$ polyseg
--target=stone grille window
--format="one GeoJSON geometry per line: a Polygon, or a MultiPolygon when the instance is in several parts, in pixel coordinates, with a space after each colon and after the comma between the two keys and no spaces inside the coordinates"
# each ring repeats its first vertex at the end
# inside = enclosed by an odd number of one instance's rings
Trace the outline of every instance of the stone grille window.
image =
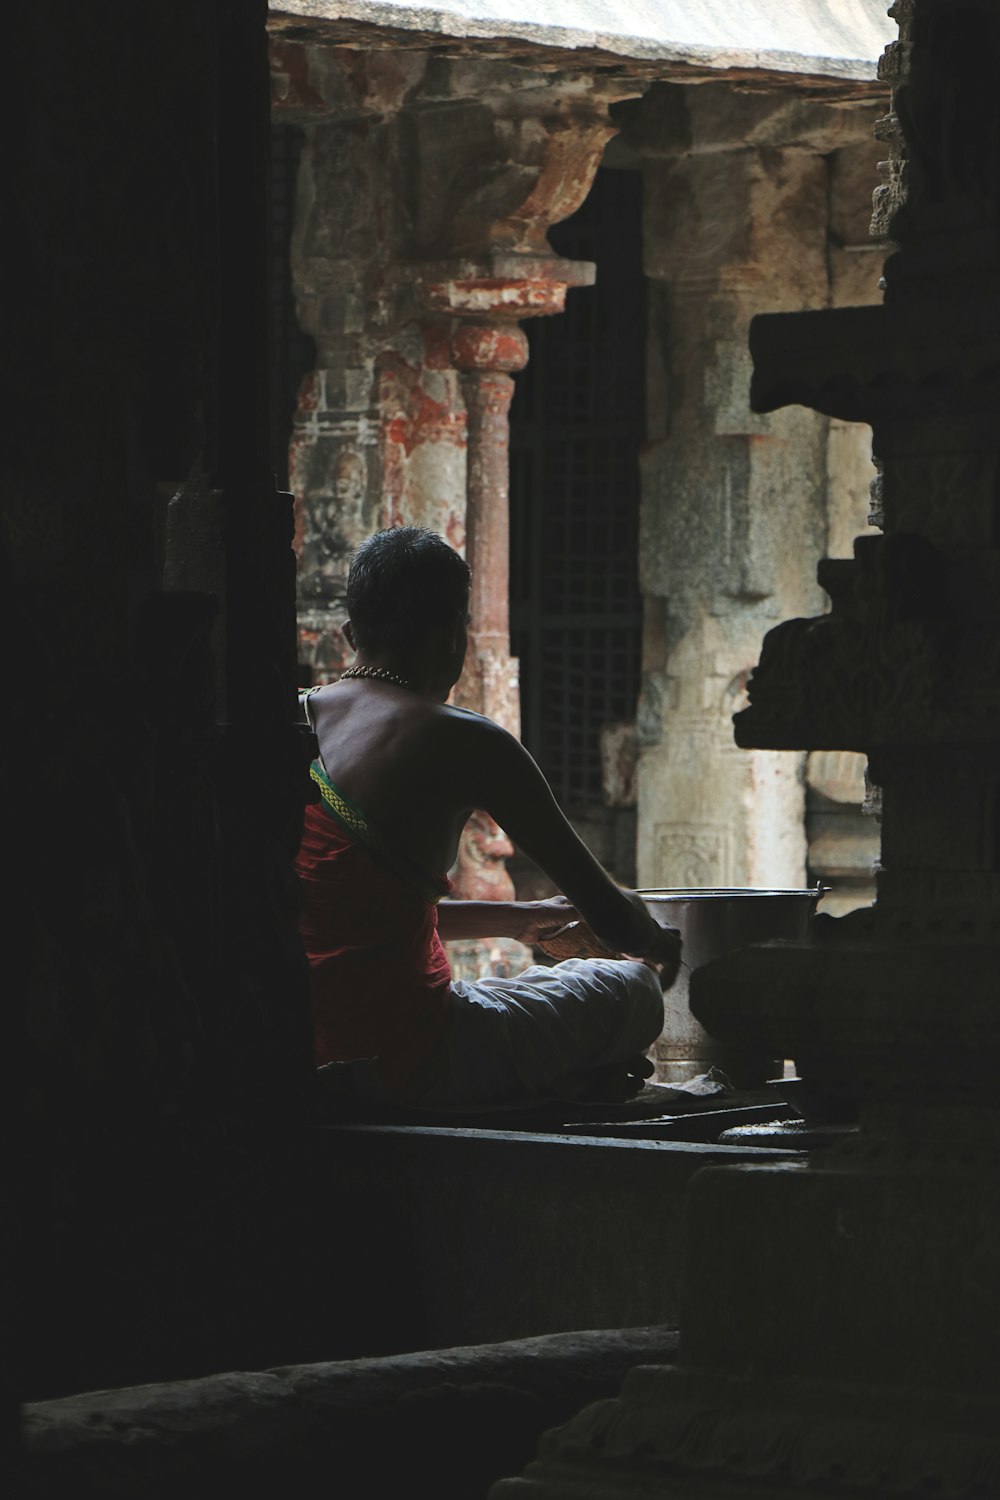
{"type": "Polygon", "coordinates": [[[644,434],[645,287],[641,263],[641,178],[637,172],[602,169],[586,202],[572,218],[554,228],[549,236],[556,254],[597,263],[596,287],[570,291],[564,315],[527,322],[531,359],[519,376],[511,414],[511,645],[521,664],[523,737],[564,806],[601,803],[600,725],[634,719],[640,672],[641,602],[638,583],[639,450],[644,434]]]}

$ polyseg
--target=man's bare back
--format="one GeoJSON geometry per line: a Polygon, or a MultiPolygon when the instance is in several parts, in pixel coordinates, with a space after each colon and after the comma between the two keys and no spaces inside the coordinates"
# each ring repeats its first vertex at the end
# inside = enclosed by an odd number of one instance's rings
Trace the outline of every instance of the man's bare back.
{"type": "MultiPolygon", "coordinates": [[[[561,812],[539,768],[521,744],[493,721],[467,710],[432,701],[407,688],[379,680],[353,678],[315,692],[310,703],[321,755],[329,776],[402,851],[427,870],[443,875],[455,862],[462,830],[473,809],[486,810],[521,850],[545,872],[575,910],[545,911],[549,926],[566,921],[578,911],[601,938],[615,949],[670,964],[677,946],[672,929],[658,929],[639,902],[620,889],[600,865],[561,812]]],[[[443,932],[451,915],[445,907],[439,915],[443,932]]],[[[497,935],[494,921],[481,936],[497,935]]]]}
{"type": "Polygon", "coordinates": [[[388,683],[350,680],[320,690],[310,699],[320,750],[330,778],[418,864],[444,874],[455,862],[462,828],[473,807],[470,781],[463,763],[463,721],[478,718],[461,710],[431,702],[413,692],[388,683]]]}

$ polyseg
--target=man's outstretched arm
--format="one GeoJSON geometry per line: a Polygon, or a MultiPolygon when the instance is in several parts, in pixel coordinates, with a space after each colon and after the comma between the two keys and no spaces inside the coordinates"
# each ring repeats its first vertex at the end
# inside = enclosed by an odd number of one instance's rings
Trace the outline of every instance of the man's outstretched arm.
{"type": "Polygon", "coordinates": [[[530,946],[554,934],[579,917],[579,912],[562,896],[537,901],[468,901],[445,899],[438,904],[438,929],[440,937],[447,942],[498,937],[511,938],[530,946]]]}
{"type": "Polygon", "coordinates": [[[518,847],[544,871],[609,949],[673,965],[678,954],[679,934],[655,922],[638,896],[619,887],[597,860],[561,811],[543,774],[528,752],[514,737],[490,721],[482,720],[468,727],[469,749],[481,783],[477,790],[477,804],[487,810],[518,847]]]}

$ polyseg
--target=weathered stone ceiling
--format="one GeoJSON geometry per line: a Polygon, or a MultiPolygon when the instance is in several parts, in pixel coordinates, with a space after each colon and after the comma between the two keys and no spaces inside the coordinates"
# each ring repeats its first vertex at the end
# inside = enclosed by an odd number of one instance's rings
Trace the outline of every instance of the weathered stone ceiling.
{"type": "Polygon", "coordinates": [[[549,0],[544,23],[533,18],[531,0],[449,0],[439,9],[402,0],[282,0],[271,9],[271,28],[299,39],[343,45],[384,46],[485,54],[559,66],[625,66],[645,77],[718,77],[720,73],[783,75],[862,83],[874,81],[878,57],[897,32],[887,13],[888,0],[743,0],[735,6],[730,0],[549,0]]]}

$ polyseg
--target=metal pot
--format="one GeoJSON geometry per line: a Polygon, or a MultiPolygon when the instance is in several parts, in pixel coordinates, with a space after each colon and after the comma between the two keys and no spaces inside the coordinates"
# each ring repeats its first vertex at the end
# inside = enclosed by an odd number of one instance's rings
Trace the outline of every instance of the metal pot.
{"type": "Polygon", "coordinates": [[[688,976],[692,971],[727,952],[754,943],[776,939],[805,940],[823,887],[808,889],[708,888],[670,888],[642,889],[638,893],[653,918],[677,926],[683,938],[682,967],[677,980],[665,996],[665,1027],[654,1048],[658,1079],[666,1083],[682,1082],[713,1067],[725,1074],[736,1088],[756,1088],[782,1073],[784,1060],[752,1053],[714,1039],[691,1015],[688,1003],[688,976]]]}
{"type": "Polygon", "coordinates": [[[680,929],[684,943],[683,961],[690,971],[733,949],[757,942],[781,938],[804,940],[823,888],[818,885],[815,889],[699,888],[675,888],[643,889],[638,892],[651,915],[680,929]]]}

